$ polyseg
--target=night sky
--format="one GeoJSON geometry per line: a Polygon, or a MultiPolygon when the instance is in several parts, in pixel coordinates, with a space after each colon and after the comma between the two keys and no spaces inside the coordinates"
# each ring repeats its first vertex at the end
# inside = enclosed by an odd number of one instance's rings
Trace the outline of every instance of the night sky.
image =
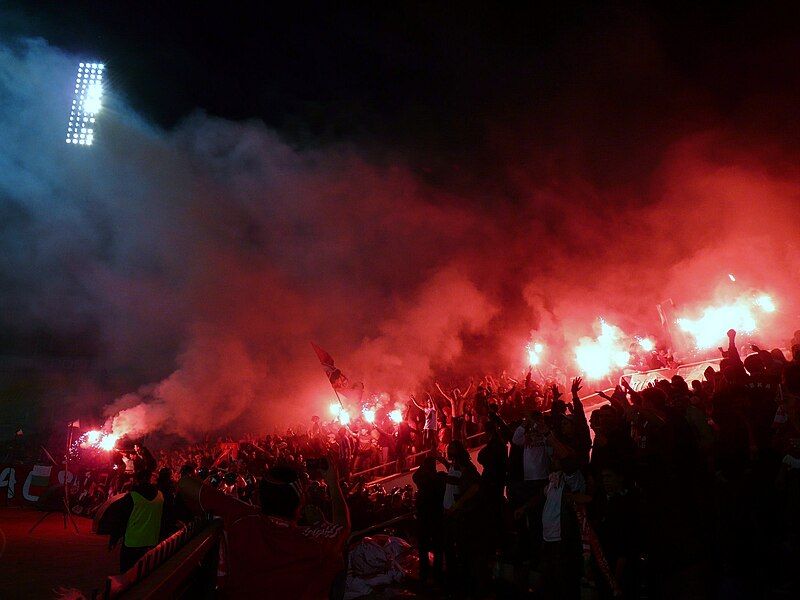
{"type": "Polygon", "coordinates": [[[0,251],[4,407],[19,421],[55,420],[55,402],[69,412],[96,418],[144,402],[154,413],[152,429],[174,421],[174,432],[192,434],[214,422],[234,428],[301,417],[326,405],[325,385],[307,345],[312,339],[330,351],[355,380],[399,396],[438,377],[456,381],[489,369],[516,368],[526,340],[542,338],[564,355],[602,313],[631,334],[655,330],[655,303],[670,298],[689,308],[719,297],[719,284],[734,270],[745,284],[790,298],[796,296],[800,135],[800,42],[797,5],[662,3],[530,3],[524,8],[502,8],[489,3],[426,3],[348,8],[330,4],[240,2],[203,11],[171,2],[148,6],[126,2],[1,2],[0,7],[0,171],[0,251]],[[78,59],[104,60],[113,98],[91,154],[67,151],[60,133],[65,90],[78,59]]]}
{"type": "Polygon", "coordinates": [[[522,8],[501,8],[489,3],[408,3],[404,6],[340,7],[333,3],[286,3],[242,2],[220,9],[190,9],[178,2],[147,9],[124,2],[11,2],[5,12],[6,31],[41,36],[62,49],[105,57],[113,72],[115,85],[135,109],[168,128],[199,108],[226,119],[260,119],[299,147],[351,139],[412,160],[421,169],[446,176],[451,168],[481,168],[482,177],[523,154],[554,151],[581,138],[581,155],[563,158],[616,185],[648,168],[672,136],[707,128],[709,124],[731,124],[749,135],[796,137],[800,44],[795,25],[800,12],[794,3],[634,3],[532,3],[522,8]],[[653,150],[641,155],[642,140],[653,150]]]}

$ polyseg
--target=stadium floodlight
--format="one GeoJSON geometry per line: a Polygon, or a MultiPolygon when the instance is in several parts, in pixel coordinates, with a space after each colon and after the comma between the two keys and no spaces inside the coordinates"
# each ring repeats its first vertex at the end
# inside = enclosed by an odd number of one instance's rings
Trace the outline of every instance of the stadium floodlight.
{"type": "Polygon", "coordinates": [[[87,146],[92,146],[94,139],[94,129],[97,115],[102,108],[104,64],[95,62],[80,62],[77,69],[77,74],[69,119],[67,126],[66,143],[87,146]]]}

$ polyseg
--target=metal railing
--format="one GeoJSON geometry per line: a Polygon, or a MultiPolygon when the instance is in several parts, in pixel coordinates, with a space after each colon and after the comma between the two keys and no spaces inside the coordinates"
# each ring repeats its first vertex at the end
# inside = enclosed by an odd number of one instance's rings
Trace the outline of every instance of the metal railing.
{"type": "MultiPolygon", "coordinates": [[[[406,471],[404,470],[397,470],[397,465],[400,459],[395,459],[357,472],[351,473],[350,478],[366,477],[370,474],[375,473],[379,473],[382,471],[390,471],[376,478],[377,479],[382,479],[396,475],[406,471]]],[[[406,455],[402,460],[404,468],[406,464],[415,465],[416,460],[429,454],[432,449],[427,449],[412,454],[406,455]]],[[[479,433],[466,437],[466,447],[470,448],[477,444],[479,440],[485,435],[484,431],[479,433]]],[[[377,482],[374,480],[369,482],[371,485],[377,482]]]]}
{"type": "MultiPolygon", "coordinates": [[[[366,485],[371,486],[378,485],[399,475],[406,472],[412,472],[418,468],[415,464],[407,471],[395,471],[368,481],[366,485]]],[[[396,465],[398,460],[395,460],[351,474],[351,477],[356,477],[379,471],[396,465]]],[[[467,448],[473,450],[479,446],[481,438],[485,437],[485,432],[481,432],[467,437],[467,448]]],[[[581,398],[585,408],[591,406],[596,407],[594,400],[602,398],[596,391],[581,398]]],[[[414,459],[424,456],[430,452],[430,450],[424,450],[407,456],[405,460],[414,459]]],[[[605,388],[602,393],[608,393],[612,392],[614,388],[605,388]]],[[[602,399],[601,404],[605,404],[606,400],[602,399]]],[[[544,414],[549,414],[549,409],[544,414]]]]}
{"type": "Polygon", "coordinates": [[[218,519],[209,521],[197,519],[164,540],[141,557],[132,568],[123,573],[107,577],[102,590],[95,590],[93,600],[109,600],[120,597],[129,598],[152,598],[177,597],[194,577],[205,557],[216,548],[222,532],[222,522],[218,519]]]}

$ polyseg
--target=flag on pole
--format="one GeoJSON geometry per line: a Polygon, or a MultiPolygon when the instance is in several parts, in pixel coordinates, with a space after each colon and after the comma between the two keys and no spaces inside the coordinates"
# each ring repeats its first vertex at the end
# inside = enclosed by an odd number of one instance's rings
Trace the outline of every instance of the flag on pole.
{"type": "Polygon", "coordinates": [[[312,342],[311,344],[327,376],[332,387],[336,392],[341,394],[352,400],[360,402],[364,391],[364,386],[363,382],[350,382],[348,378],[335,365],[334,360],[329,353],[312,342]]]}
{"type": "Polygon", "coordinates": [[[71,422],[70,422],[68,426],[72,428],[80,428],[80,422],[79,420],[75,420],[71,422]]]}

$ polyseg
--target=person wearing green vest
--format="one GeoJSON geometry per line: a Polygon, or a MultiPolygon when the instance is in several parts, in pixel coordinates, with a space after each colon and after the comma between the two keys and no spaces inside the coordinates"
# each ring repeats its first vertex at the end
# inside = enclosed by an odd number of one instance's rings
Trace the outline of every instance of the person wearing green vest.
{"type": "Polygon", "coordinates": [[[122,538],[122,543],[120,551],[120,572],[123,573],[133,567],[139,558],[159,542],[164,506],[164,497],[157,487],[150,482],[152,471],[143,470],[135,473],[133,486],[129,492],[119,501],[116,523],[110,536],[109,549],[113,549],[122,538]]]}

